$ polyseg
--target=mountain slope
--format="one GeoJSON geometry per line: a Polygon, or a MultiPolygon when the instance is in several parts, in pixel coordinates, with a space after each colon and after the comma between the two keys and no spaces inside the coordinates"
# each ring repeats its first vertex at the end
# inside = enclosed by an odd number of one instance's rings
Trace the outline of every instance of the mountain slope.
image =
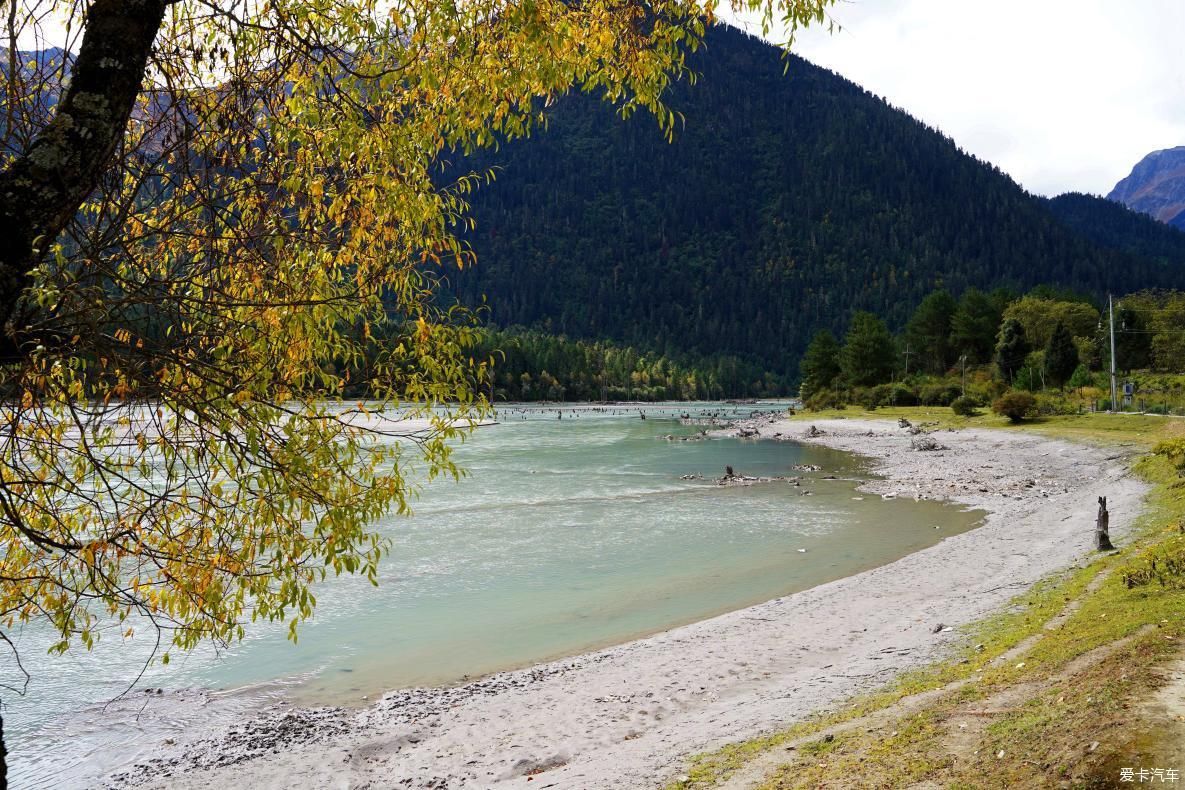
{"type": "Polygon", "coordinates": [[[1120,181],[1107,197],[1123,204],[1134,210],[1145,213],[1163,222],[1185,230],[1185,146],[1151,152],[1135,166],[1130,175],[1120,181]]]}
{"type": "Polygon", "coordinates": [[[999,170],[962,153],[950,140],[832,73],[794,57],[785,75],[779,50],[732,29],[714,28],[691,64],[702,75],[695,86],[676,85],[669,103],[686,116],[686,126],[669,145],[648,118],[621,122],[607,104],[585,96],[569,96],[557,107],[547,131],[466,164],[502,167],[498,180],[473,196],[475,267],[453,278],[456,291],[471,304],[488,294],[493,323],[531,325],[582,337],[603,337],[663,351],[746,355],[775,371],[792,372],[812,330],[825,326],[840,332],[854,309],[873,309],[898,327],[929,289],[1050,284],[1096,292],[1185,284],[1185,270],[1101,249],[1057,222],[1042,201],[1027,194],[999,170]]]}
{"type": "Polygon", "coordinates": [[[1046,200],[1047,207],[1062,223],[1099,246],[1106,249],[1128,253],[1169,265],[1185,267],[1185,231],[1157,221],[1110,199],[1078,193],[1066,193],[1046,200]]]}

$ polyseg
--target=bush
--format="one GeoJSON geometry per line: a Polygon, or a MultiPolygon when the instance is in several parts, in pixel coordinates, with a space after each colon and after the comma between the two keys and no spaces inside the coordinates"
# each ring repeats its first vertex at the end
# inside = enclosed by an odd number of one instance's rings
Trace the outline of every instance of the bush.
{"type": "Polygon", "coordinates": [[[1179,438],[1161,440],[1152,450],[1154,454],[1164,457],[1177,469],[1179,473],[1185,474],[1185,439],[1179,438]]]}
{"type": "Polygon", "coordinates": [[[939,383],[922,386],[917,394],[921,405],[930,406],[950,406],[954,400],[961,396],[962,392],[960,385],[953,383],[939,383]]]}
{"type": "Polygon", "coordinates": [[[837,409],[843,407],[843,403],[838,393],[829,389],[820,389],[813,394],[805,401],[804,406],[811,411],[819,411],[829,409],[837,409]]]}
{"type": "Polygon", "coordinates": [[[1028,392],[1011,391],[1003,395],[992,403],[992,411],[999,415],[1007,417],[1013,422],[1021,422],[1034,411],[1036,404],[1035,398],[1028,392]]]}
{"type": "Polygon", "coordinates": [[[919,400],[918,396],[913,389],[903,384],[896,384],[892,386],[888,396],[888,403],[895,406],[914,406],[918,405],[919,400]]]}
{"type": "Polygon", "coordinates": [[[885,384],[871,387],[854,388],[851,392],[851,400],[865,409],[874,410],[879,406],[888,404],[887,400],[891,385],[885,384]]]}
{"type": "Polygon", "coordinates": [[[1040,393],[1035,395],[1036,413],[1043,415],[1072,415],[1080,413],[1081,409],[1078,401],[1056,394],[1040,393]]]}
{"type": "Polygon", "coordinates": [[[1178,526],[1178,534],[1170,537],[1165,541],[1142,553],[1120,571],[1120,578],[1128,589],[1150,585],[1155,582],[1162,588],[1180,590],[1185,588],[1185,537],[1178,526]]]}
{"type": "Polygon", "coordinates": [[[970,417],[978,415],[979,402],[975,399],[967,396],[962,396],[954,400],[950,405],[953,412],[956,416],[970,417]]]}

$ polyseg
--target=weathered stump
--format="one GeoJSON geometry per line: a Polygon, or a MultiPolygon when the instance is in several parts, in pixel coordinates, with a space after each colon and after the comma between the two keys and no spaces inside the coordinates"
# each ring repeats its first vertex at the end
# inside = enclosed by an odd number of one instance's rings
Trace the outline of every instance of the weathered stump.
{"type": "Polygon", "coordinates": [[[1106,551],[1115,550],[1109,538],[1109,513],[1107,507],[1106,497],[1098,497],[1099,508],[1096,523],[1096,546],[1098,551],[1106,551]]]}

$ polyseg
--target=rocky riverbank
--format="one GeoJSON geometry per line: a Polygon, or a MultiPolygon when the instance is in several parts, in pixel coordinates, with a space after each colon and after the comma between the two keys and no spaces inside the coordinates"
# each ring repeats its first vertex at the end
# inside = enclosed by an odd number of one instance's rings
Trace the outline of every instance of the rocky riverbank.
{"type": "Polygon", "coordinates": [[[115,784],[174,788],[206,786],[480,788],[520,785],[585,789],[656,786],[678,774],[688,754],[786,725],[932,659],[958,636],[951,628],[982,617],[1049,572],[1071,565],[1090,550],[1096,495],[1108,495],[1113,515],[1112,534],[1121,540],[1140,507],[1145,487],[1127,474],[1125,461],[1114,453],[1018,432],[967,430],[935,434],[942,449],[912,450],[913,436],[894,423],[848,420],[817,422],[810,437],[805,424],[763,417],[727,429],[764,438],[812,442],[868,456],[878,476],[863,487],[873,494],[950,500],[989,511],[983,526],[881,567],[775,600],[605,650],[445,688],[396,691],[363,709],[300,709],[280,704],[237,727],[191,744],[162,747],[153,759],[115,780],[115,784]]]}

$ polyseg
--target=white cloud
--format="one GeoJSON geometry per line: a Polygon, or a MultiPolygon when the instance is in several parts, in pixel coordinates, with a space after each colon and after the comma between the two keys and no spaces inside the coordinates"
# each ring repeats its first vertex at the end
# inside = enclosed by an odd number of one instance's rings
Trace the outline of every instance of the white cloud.
{"type": "Polygon", "coordinates": [[[1106,194],[1148,152],[1185,143],[1185,2],[1170,0],[841,0],[830,13],[843,28],[831,35],[817,29],[799,33],[795,52],[856,82],[951,136],[962,148],[1001,167],[1026,188],[1043,195],[1072,190],[1106,194]]]}

